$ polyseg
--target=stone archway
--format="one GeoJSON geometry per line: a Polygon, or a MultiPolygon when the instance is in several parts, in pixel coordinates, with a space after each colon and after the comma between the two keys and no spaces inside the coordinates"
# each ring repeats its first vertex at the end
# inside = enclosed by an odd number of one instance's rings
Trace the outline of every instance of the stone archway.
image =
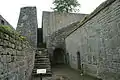
{"type": "Polygon", "coordinates": [[[54,62],[53,60],[54,64],[64,64],[64,58],[65,54],[64,56],[64,50],[61,48],[56,48],[53,53],[53,58],[54,62]]]}

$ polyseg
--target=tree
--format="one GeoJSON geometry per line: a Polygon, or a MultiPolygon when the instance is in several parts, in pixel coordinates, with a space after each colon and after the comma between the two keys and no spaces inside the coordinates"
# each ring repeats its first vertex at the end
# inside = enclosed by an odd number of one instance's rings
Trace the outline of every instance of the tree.
{"type": "Polygon", "coordinates": [[[53,3],[55,6],[53,9],[54,11],[62,13],[60,12],[64,13],[62,12],[68,12],[66,13],[76,11],[78,10],[76,8],[79,6],[80,6],[80,5],[77,0],[54,0],[53,3]]]}

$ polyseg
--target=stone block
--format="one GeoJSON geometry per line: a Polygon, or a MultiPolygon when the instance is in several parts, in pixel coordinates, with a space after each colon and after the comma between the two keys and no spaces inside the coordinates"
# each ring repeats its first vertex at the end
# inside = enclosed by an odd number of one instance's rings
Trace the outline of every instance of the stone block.
{"type": "Polygon", "coordinates": [[[9,35],[6,34],[4,35],[6,40],[9,40],[9,35]]]}
{"type": "Polygon", "coordinates": [[[1,60],[0,61],[3,63],[7,63],[7,55],[1,55],[1,60]]]}
{"type": "Polygon", "coordinates": [[[4,40],[2,39],[1,38],[0,46],[3,46],[4,44],[4,40]]]}
{"type": "Polygon", "coordinates": [[[14,50],[15,47],[15,44],[11,44],[11,46],[14,50]]]}
{"type": "MultiPolygon", "coordinates": [[[[3,75],[3,68],[4,66],[2,62],[0,62],[0,75],[3,75]]],[[[1,57],[0,56],[0,58],[1,58],[1,57]]]]}

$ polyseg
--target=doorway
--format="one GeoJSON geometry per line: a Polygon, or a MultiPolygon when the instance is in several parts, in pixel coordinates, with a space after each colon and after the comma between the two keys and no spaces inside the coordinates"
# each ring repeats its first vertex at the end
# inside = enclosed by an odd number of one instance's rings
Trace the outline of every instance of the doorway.
{"type": "Polygon", "coordinates": [[[53,53],[53,58],[54,62],[53,60],[54,64],[64,64],[64,50],[61,48],[56,48],[53,53]]]}
{"type": "Polygon", "coordinates": [[[66,56],[66,62],[68,66],[69,64],[69,53],[67,53],[66,56]]]}
{"type": "Polygon", "coordinates": [[[82,70],[81,69],[81,63],[80,52],[77,52],[77,59],[78,69],[82,70]]]}

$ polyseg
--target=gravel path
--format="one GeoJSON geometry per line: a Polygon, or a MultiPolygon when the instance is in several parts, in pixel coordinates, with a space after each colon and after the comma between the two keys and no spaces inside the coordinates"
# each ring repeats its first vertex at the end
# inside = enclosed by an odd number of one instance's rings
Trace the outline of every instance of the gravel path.
{"type": "MultiPolygon", "coordinates": [[[[83,75],[81,76],[80,72],[73,70],[75,69],[69,68],[69,67],[64,65],[60,65],[60,66],[53,67],[52,70],[53,76],[51,77],[46,77],[41,80],[99,80],[98,79],[85,75],[83,75]]],[[[37,77],[32,80],[40,80],[40,79],[41,78],[37,77]]]]}

